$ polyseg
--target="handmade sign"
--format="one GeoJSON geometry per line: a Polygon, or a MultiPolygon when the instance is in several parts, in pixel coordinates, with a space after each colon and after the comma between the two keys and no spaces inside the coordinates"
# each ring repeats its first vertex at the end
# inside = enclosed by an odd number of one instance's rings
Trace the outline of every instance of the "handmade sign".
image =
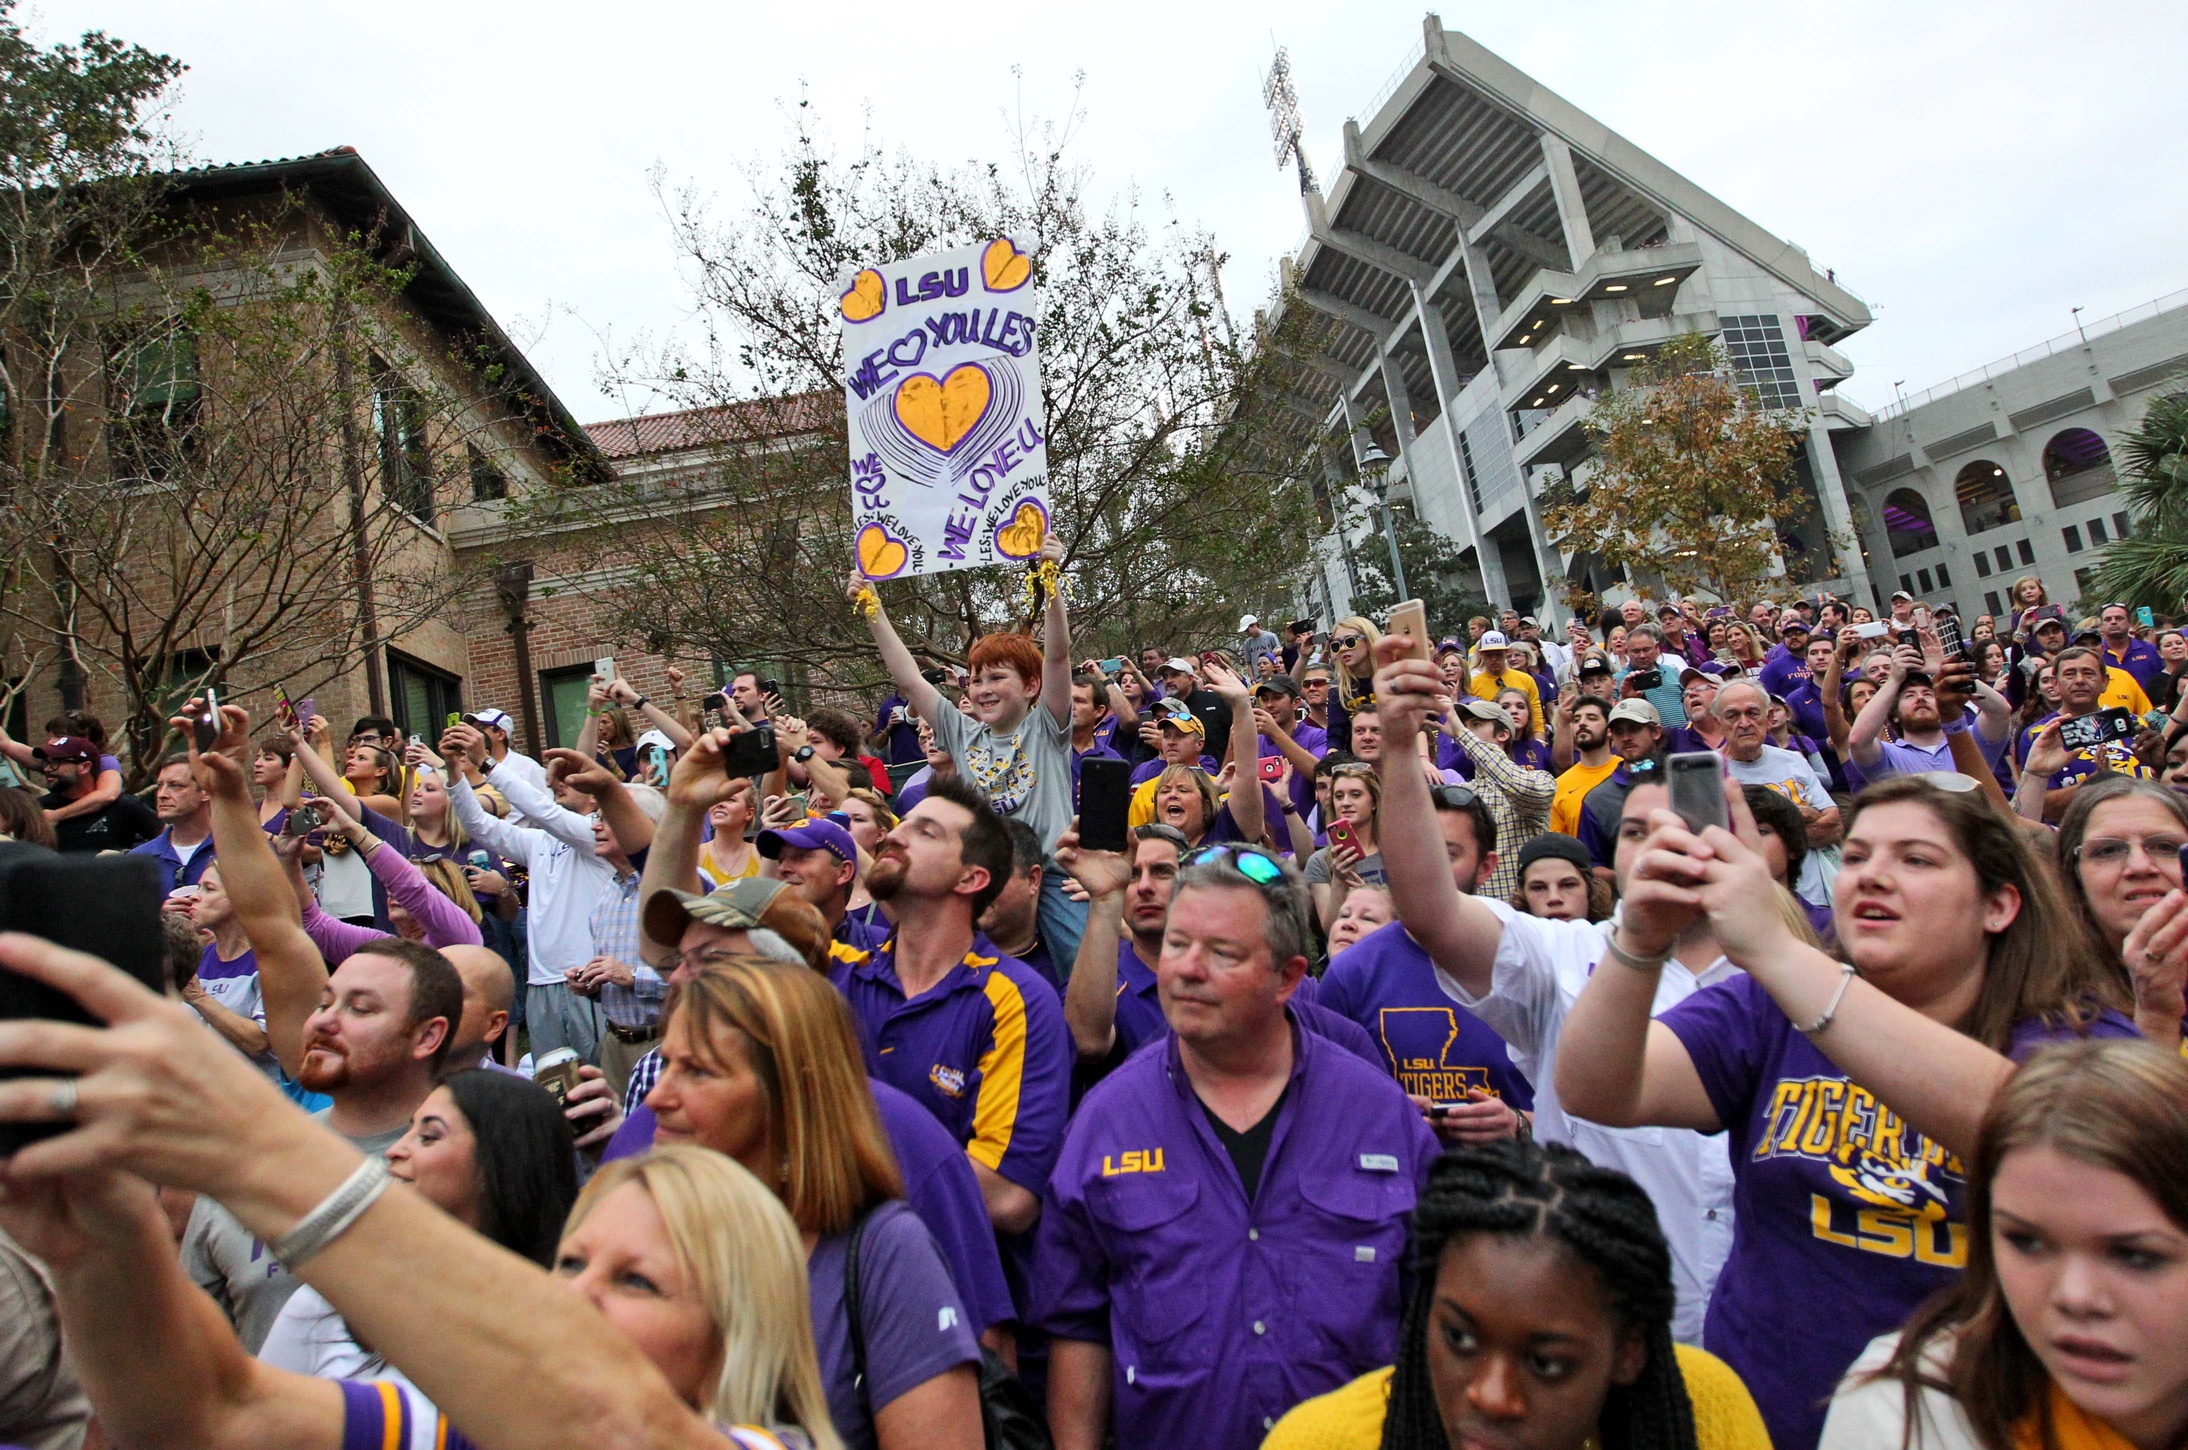
{"type": "Polygon", "coordinates": [[[1007,236],[955,251],[861,270],[841,288],[855,560],[865,578],[878,580],[987,565],[1030,562],[1037,556],[1049,522],[1044,409],[1038,360],[1031,256],[1007,236]]]}

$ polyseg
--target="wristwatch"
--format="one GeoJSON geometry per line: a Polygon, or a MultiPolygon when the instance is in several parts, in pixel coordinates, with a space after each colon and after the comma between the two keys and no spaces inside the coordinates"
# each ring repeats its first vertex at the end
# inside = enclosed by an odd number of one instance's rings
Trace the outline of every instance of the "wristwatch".
{"type": "Polygon", "coordinates": [[[812,745],[808,744],[798,748],[792,755],[792,761],[802,764],[812,759],[817,752],[812,745]]]}

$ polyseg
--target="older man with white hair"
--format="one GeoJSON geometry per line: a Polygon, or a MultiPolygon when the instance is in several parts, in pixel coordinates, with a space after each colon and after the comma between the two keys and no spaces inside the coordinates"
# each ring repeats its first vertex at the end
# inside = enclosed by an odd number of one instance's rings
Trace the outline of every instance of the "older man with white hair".
{"type": "Polygon", "coordinates": [[[1770,696],[1757,682],[1738,678],[1725,684],[1717,693],[1711,709],[1724,726],[1723,752],[1727,773],[1746,785],[1760,785],[1790,799],[1801,813],[1810,849],[1803,863],[1796,894],[1815,905],[1828,905],[1830,877],[1835,876],[1841,827],[1840,811],[1808,761],[1798,753],[1768,743],[1770,696]]]}

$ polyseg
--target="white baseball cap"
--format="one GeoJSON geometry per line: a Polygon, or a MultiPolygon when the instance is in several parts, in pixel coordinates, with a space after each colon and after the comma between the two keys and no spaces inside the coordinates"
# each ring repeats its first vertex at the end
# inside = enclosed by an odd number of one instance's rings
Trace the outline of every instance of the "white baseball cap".
{"type": "Polygon", "coordinates": [[[470,718],[482,726],[489,726],[500,729],[506,732],[511,730],[513,723],[511,717],[505,712],[497,708],[488,707],[470,712],[470,718]]]}
{"type": "Polygon", "coordinates": [[[664,750],[673,753],[677,748],[672,740],[663,732],[654,728],[639,735],[634,743],[636,748],[642,749],[651,746],[658,746],[664,750]]]}
{"type": "Polygon", "coordinates": [[[1505,650],[1510,648],[1509,641],[1501,631],[1487,630],[1476,642],[1476,650],[1505,650]]]}
{"type": "Polygon", "coordinates": [[[1250,613],[1241,616],[1238,627],[1240,632],[1257,627],[1260,623],[1258,615],[1250,613]]]}

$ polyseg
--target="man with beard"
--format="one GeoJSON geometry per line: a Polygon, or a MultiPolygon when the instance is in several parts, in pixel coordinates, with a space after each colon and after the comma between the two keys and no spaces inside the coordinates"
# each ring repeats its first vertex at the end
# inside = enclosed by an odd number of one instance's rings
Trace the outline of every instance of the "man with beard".
{"type": "Polygon", "coordinates": [[[1891,775],[1957,770],[1947,735],[1975,727],[1975,740],[1987,764],[1995,767],[2012,737],[2011,709],[2002,695],[1976,681],[1976,705],[1950,720],[1942,718],[1934,682],[1920,651],[1902,646],[1893,651],[1891,668],[1850,726],[1849,753],[1869,784],[1891,775]],[[1898,740],[1884,738],[1886,721],[1898,726],[1898,740]]]}
{"type": "Polygon", "coordinates": [[[1573,759],[1573,765],[1558,776],[1549,821],[1549,831],[1577,837],[1582,804],[1588,792],[1615,772],[1621,758],[1611,750],[1608,718],[1611,707],[1599,697],[1585,696],[1560,701],[1556,710],[1559,739],[1552,754],[1563,751],[1573,759]]]}
{"type": "Polygon", "coordinates": [[[872,951],[837,952],[831,978],[849,1002],[865,1051],[868,1073],[918,1099],[949,1129],[971,1159],[991,1220],[1001,1232],[1016,1234],[1031,1229],[1066,1126],[1072,1053],[1061,1004],[1052,986],[1016,959],[979,949],[974,925],[998,895],[1012,868],[1012,846],[1002,821],[972,785],[954,777],[939,781],[883,841],[866,877],[869,893],[894,911],[895,931],[872,951]]]}
{"type": "MultiPolygon", "coordinates": [[[[216,903],[232,911],[255,959],[266,1046],[298,1089],[329,1101],[317,1116],[363,1152],[381,1154],[407,1131],[412,1114],[430,1093],[463,1013],[464,985],[455,967],[433,948],[393,937],[369,941],[330,972],[303,925],[296,895],[260,824],[239,757],[250,745],[250,717],[238,707],[223,706],[221,735],[214,753],[188,755],[199,786],[213,800],[213,842],[220,859],[216,903]]],[[[255,1354],[297,1282],[233,1216],[210,1198],[199,1198],[183,1236],[183,1266],[225,1309],[247,1348],[255,1354]]]]}

